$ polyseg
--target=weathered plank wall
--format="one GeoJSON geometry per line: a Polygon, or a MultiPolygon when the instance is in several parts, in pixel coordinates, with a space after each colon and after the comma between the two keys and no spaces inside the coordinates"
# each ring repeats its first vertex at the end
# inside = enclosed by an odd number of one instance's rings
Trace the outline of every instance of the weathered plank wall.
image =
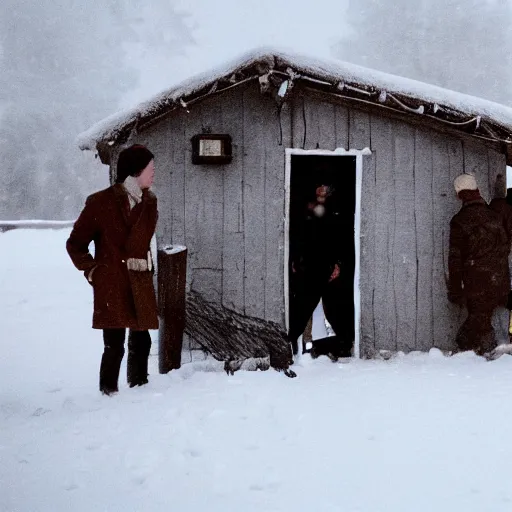
{"type": "Polygon", "coordinates": [[[285,147],[290,145],[290,123],[286,108],[281,115],[281,132],[276,104],[272,99],[260,96],[258,86],[237,88],[193,106],[159,123],[139,136],[138,140],[147,144],[155,154],[157,169],[155,187],[159,200],[160,218],[158,228],[158,240],[160,245],[169,243],[186,245],[189,252],[187,286],[207,300],[224,306],[241,314],[263,319],[284,326],[284,183],[285,147]],[[205,132],[231,134],[233,146],[233,159],[230,164],[217,166],[191,164],[191,136],[205,132]]]}
{"type": "Polygon", "coordinates": [[[461,206],[453,190],[452,180],[464,170],[475,174],[485,199],[490,200],[496,174],[505,172],[505,157],[476,141],[459,139],[388,118],[331,104],[318,98],[298,97],[293,104],[292,126],[294,147],[305,149],[355,149],[372,148],[372,157],[363,157],[363,183],[362,190],[360,275],[361,309],[361,353],[369,355],[380,349],[405,350],[454,349],[454,337],[465,316],[464,310],[447,302],[445,278],[448,254],[449,221],[461,206]]]}
{"type": "Polygon", "coordinates": [[[280,120],[274,100],[260,95],[257,87],[251,84],[209,99],[159,123],[137,139],[149,146],[156,155],[157,173],[155,188],[159,198],[159,244],[185,244],[189,251],[188,287],[207,299],[242,314],[268,320],[284,327],[284,192],[285,148],[323,149],[371,147],[372,155],[363,157],[361,228],[361,348],[363,354],[371,355],[375,350],[427,350],[433,346],[445,349],[453,348],[454,336],[464,317],[464,311],[446,300],[445,273],[447,269],[449,222],[460,206],[454,194],[452,181],[464,169],[475,173],[484,197],[489,200],[496,173],[505,171],[505,157],[477,142],[459,139],[391,119],[334,104],[311,97],[299,97],[282,109],[280,120]],[[231,134],[233,138],[233,162],[223,166],[196,166],[191,164],[191,136],[204,130],[231,134]]]}

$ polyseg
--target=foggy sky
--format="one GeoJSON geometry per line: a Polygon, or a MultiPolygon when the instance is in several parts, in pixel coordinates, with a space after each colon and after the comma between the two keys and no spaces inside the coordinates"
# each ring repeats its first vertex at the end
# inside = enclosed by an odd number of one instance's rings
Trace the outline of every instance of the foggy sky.
{"type": "Polygon", "coordinates": [[[192,28],[195,45],[186,48],[186,56],[149,58],[138,63],[141,73],[139,86],[123,97],[123,106],[127,107],[144,100],[156,93],[195,74],[203,72],[256,47],[267,46],[290,49],[298,53],[304,52],[322,57],[332,57],[332,47],[348,29],[344,20],[348,0],[295,0],[179,0],[177,4],[182,10],[191,13],[186,22],[192,28]]]}
{"type": "MultiPolygon", "coordinates": [[[[204,72],[256,47],[269,46],[322,57],[338,57],[361,64],[361,55],[374,56],[375,68],[393,72],[393,62],[403,65],[404,75],[416,79],[414,60],[420,59],[426,69],[439,70],[439,60],[425,50],[421,33],[417,28],[423,22],[414,12],[415,4],[430,16],[433,28],[442,29],[443,13],[429,13],[428,7],[436,1],[443,9],[441,0],[396,0],[390,8],[381,0],[155,0],[147,3],[133,0],[105,0],[101,4],[82,0],[1,0],[0,10],[0,165],[6,177],[0,190],[0,218],[73,218],[80,210],[87,195],[108,183],[108,170],[89,152],[81,153],[75,143],[76,135],[95,122],[115,112],[135,105],[195,74],[204,72]],[[418,50],[396,55],[395,42],[405,35],[418,50]],[[382,34],[392,46],[381,48],[379,34],[366,44],[366,35],[355,30],[370,30],[368,35],[375,36],[373,28],[380,22],[382,34]],[[365,4],[383,12],[372,21],[368,8],[353,22],[349,15],[365,4]],[[400,1],[409,11],[409,19],[400,20],[400,1]],[[360,53],[352,51],[357,41],[360,53]]],[[[502,83],[506,66],[501,56],[510,54],[497,37],[501,55],[492,48],[483,48],[491,55],[483,78],[480,68],[480,90],[485,98],[485,83],[502,83]]],[[[466,75],[473,76],[471,51],[478,49],[479,33],[457,25],[457,19],[449,19],[465,40],[446,45],[446,52],[464,53],[466,41],[471,41],[474,49],[465,52],[465,61],[453,57],[452,62],[468,67],[466,75]]],[[[497,25],[479,25],[480,34],[492,34],[497,25]]],[[[461,11],[467,23],[468,0],[460,0],[461,11]]],[[[509,6],[512,0],[481,0],[509,6]]],[[[467,79],[458,90],[470,90],[467,79]]],[[[437,84],[446,87],[458,82],[444,83],[437,84]]],[[[445,0],[452,6],[458,0],[445,0]]],[[[486,53],[480,51],[480,58],[486,59],[486,53]]]]}

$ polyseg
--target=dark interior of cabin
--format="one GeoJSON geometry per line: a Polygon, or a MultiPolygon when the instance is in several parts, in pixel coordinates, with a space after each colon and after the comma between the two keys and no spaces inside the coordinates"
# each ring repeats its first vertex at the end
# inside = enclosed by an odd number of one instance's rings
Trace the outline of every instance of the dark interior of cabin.
{"type": "MultiPolygon", "coordinates": [[[[354,229],[356,173],[356,158],[352,156],[306,155],[291,155],[290,193],[289,274],[290,334],[300,336],[304,331],[302,352],[311,352],[312,356],[327,355],[334,360],[349,356],[353,347],[354,333],[354,292],[353,285],[355,262],[354,229]],[[332,328],[331,335],[315,340],[311,339],[311,316],[319,301],[321,297],[325,316],[332,328]],[[325,270],[334,259],[338,262],[339,276],[332,280],[331,270],[325,270]],[[318,188],[324,184],[325,203],[319,206],[318,188]]],[[[294,352],[298,352],[298,341],[292,340],[294,352]]]]}

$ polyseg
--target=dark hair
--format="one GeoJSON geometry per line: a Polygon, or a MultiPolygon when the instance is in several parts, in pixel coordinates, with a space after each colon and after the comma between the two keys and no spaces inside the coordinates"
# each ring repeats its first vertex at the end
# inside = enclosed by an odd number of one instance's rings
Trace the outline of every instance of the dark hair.
{"type": "Polygon", "coordinates": [[[139,144],[135,144],[121,151],[118,158],[116,173],[116,183],[123,183],[128,176],[139,176],[141,173],[154,158],[154,156],[152,152],[144,146],[139,144]]]}

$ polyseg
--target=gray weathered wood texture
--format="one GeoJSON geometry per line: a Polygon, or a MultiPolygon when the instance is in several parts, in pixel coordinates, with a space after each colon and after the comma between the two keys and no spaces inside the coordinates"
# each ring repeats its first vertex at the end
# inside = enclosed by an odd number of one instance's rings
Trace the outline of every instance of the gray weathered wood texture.
{"type": "Polygon", "coordinates": [[[375,289],[373,305],[373,312],[375,328],[375,349],[397,350],[397,327],[396,298],[394,286],[394,264],[395,214],[396,205],[393,154],[393,125],[391,119],[381,118],[372,118],[371,129],[372,142],[371,146],[375,160],[375,200],[373,204],[361,205],[361,217],[366,217],[372,209],[375,209],[375,250],[376,258],[374,262],[375,284],[375,289]]]}
{"type": "Polygon", "coordinates": [[[415,301],[416,315],[416,349],[421,351],[428,350],[433,346],[434,311],[432,293],[432,283],[434,259],[434,221],[433,216],[432,141],[428,132],[417,128],[415,133],[414,172],[414,228],[416,232],[416,244],[415,248],[417,259],[417,297],[415,301]]]}
{"type": "MultiPolygon", "coordinates": [[[[370,357],[375,352],[375,329],[373,315],[374,283],[374,268],[375,248],[374,237],[375,209],[368,210],[368,215],[361,217],[360,234],[360,279],[359,284],[361,305],[360,310],[360,354],[365,357],[370,357]]],[[[371,124],[370,115],[364,112],[343,110],[337,112],[339,118],[335,124],[339,131],[337,140],[343,145],[338,147],[360,149],[371,146],[371,124]]],[[[372,204],[375,200],[375,172],[373,155],[364,157],[361,196],[361,202],[365,204],[372,204]]]]}
{"type": "Polygon", "coordinates": [[[159,198],[160,219],[158,229],[158,244],[184,244],[189,250],[188,288],[210,303],[249,317],[261,319],[284,328],[284,235],[285,147],[305,149],[371,148],[372,155],[363,157],[360,242],[361,354],[370,356],[381,349],[406,351],[453,348],[454,336],[466,313],[446,300],[446,277],[450,218],[461,208],[452,187],[453,179],[464,170],[475,174],[484,197],[490,200],[496,174],[505,172],[505,157],[482,143],[466,137],[462,139],[388,117],[329,102],[309,94],[298,95],[280,111],[273,100],[260,94],[256,85],[245,85],[204,101],[161,121],[136,138],[149,146],[156,156],[157,175],[155,188],[159,198]],[[191,136],[205,131],[230,134],[233,139],[233,160],[229,165],[201,166],[191,164],[191,136]]]}

